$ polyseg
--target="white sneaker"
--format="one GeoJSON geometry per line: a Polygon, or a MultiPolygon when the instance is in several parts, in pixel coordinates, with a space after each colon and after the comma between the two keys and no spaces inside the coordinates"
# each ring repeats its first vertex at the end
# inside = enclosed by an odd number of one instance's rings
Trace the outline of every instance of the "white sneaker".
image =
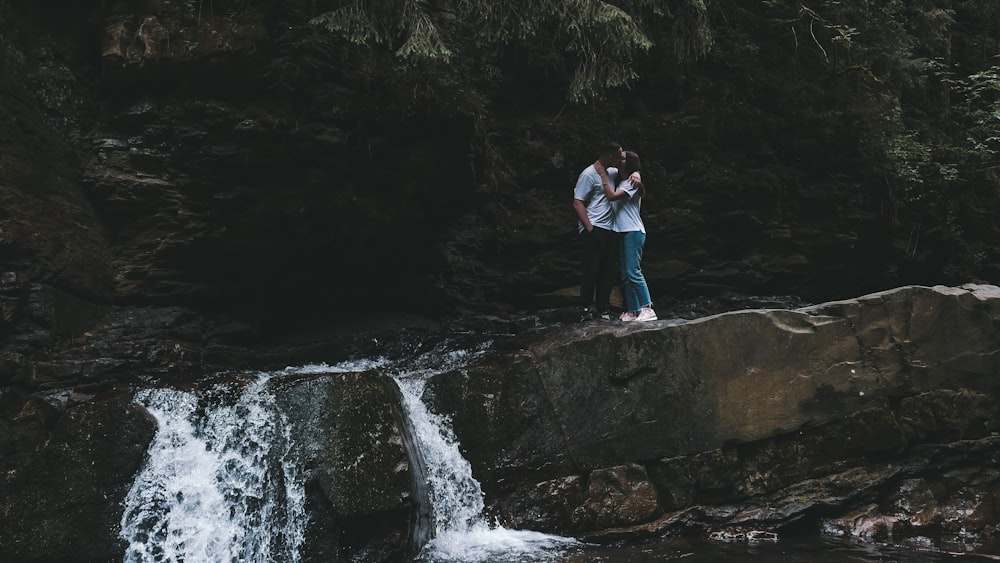
{"type": "Polygon", "coordinates": [[[637,317],[636,313],[628,312],[623,312],[620,316],[620,320],[624,322],[628,322],[635,321],[637,317]]]}
{"type": "Polygon", "coordinates": [[[639,314],[635,318],[636,321],[652,321],[659,320],[654,310],[650,307],[645,307],[640,310],[639,314]]]}

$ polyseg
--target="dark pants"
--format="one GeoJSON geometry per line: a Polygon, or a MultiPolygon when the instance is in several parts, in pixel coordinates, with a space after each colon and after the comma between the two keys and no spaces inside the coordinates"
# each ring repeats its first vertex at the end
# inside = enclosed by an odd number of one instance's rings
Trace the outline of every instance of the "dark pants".
{"type": "Polygon", "coordinates": [[[582,276],[580,290],[580,297],[584,306],[595,306],[597,311],[601,312],[610,310],[610,292],[616,281],[618,273],[618,240],[616,233],[595,226],[589,233],[585,231],[580,234],[582,245],[582,276]]]}

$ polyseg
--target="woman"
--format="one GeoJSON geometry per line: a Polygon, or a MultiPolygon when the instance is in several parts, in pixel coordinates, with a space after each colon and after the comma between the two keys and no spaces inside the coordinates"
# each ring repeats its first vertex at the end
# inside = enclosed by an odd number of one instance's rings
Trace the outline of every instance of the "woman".
{"type": "Polygon", "coordinates": [[[606,197],[615,204],[615,231],[619,233],[620,241],[620,259],[622,286],[626,309],[620,316],[621,321],[652,321],[658,318],[651,306],[651,299],[647,284],[641,270],[640,265],[646,234],[640,213],[641,201],[646,191],[639,174],[641,164],[638,155],[631,151],[625,151],[625,159],[617,175],[619,183],[613,188],[604,167],[597,167],[603,182],[606,197]]]}

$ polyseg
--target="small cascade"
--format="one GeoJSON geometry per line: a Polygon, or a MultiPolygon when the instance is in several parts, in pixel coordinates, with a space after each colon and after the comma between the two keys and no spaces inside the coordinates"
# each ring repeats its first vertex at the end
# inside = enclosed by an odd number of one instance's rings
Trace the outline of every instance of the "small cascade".
{"type": "Polygon", "coordinates": [[[410,456],[417,457],[423,465],[428,496],[431,504],[432,537],[417,556],[418,561],[438,563],[453,562],[465,563],[503,561],[536,562],[556,560],[565,549],[578,544],[574,539],[528,531],[511,530],[487,522],[484,513],[484,496],[479,482],[474,478],[471,465],[461,454],[459,441],[455,436],[448,418],[430,411],[421,398],[429,376],[468,363],[478,352],[458,352],[435,356],[441,363],[435,367],[433,361],[410,364],[411,370],[401,369],[393,376],[400,390],[412,442],[419,449],[410,456]]]}
{"type": "Polygon", "coordinates": [[[421,399],[428,380],[435,375],[467,364],[489,348],[487,344],[474,351],[437,348],[414,357],[393,361],[385,358],[363,359],[330,366],[325,364],[294,367],[262,376],[234,393],[234,385],[220,385],[202,392],[152,388],[138,392],[135,399],[157,420],[158,428],[148,450],[146,463],[136,477],[126,499],[120,534],[127,545],[124,563],[148,563],[166,561],[203,561],[217,563],[300,562],[308,518],[305,508],[304,475],[296,462],[289,421],[277,406],[269,384],[271,377],[379,369],[396,380],[407,430],[404,441],[412,461],[418,506],[415,512],[412,550],[416,560],[429,563],[514,561],[525,562],[556,561],[578,542],[572,539],[528,531],[509,530],[486,521],[484,514],[484,495],[468,461],[463,457],[449,419],[428,409],[421,399]]]}
{"type": "Polygon", "coordinates": [[[465,533],[488,528],[483,516],[485,506],[479,482],[473,477],[471,465],[460,453],[457,441],[446,418],[429,411],[420,399],[426,382],[419,378],[398,378],[398,382],[415,444],[420,450],[420,456],[424,463],[429,495],[434,515],[434,527],[435,535],[452,532],[465,533]]]}
{"type": "Polygon", "coordinates": [[[298,562],[306,528],[305,498],[301,474],[289,453],[291,444],[289,427],[267,386],[268,376],[261,376],[234,399],[225,397],[221,387],[203,395],[172,389],[151,389],[138,392],[135,400],[146,407],[159,425],[148,451],[148,459],[129,490],[121,523],[121,536],[127,544],[125,563],[164,561],[263,562],[298,562]]]}

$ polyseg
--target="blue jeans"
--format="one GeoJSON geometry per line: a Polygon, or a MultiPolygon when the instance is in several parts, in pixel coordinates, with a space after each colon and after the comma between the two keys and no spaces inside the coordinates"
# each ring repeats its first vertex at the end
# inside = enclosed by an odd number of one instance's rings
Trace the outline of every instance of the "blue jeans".
{"type": "Polygon", "coordinates": [[[647,284],[640,268],[642,253],[646,237],[645,233],[638,231],[621,232],[620,256],[622,288],[627,311],[636,312],[643,308],[651,305],[651,299],[647,284]]]}

